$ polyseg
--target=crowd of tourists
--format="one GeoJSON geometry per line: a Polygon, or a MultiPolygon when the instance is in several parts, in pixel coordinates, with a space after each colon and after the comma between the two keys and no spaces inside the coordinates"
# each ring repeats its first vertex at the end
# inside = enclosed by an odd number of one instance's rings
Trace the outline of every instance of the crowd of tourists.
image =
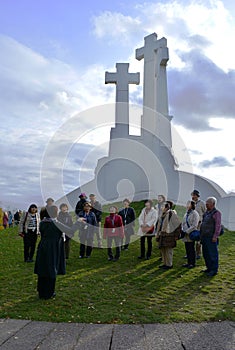
{"type": "Polygon", "coordinates": [[[22,211],[21,210],[17,210],[13,215],[12,211],[8,210],[7,211],[3,211],[2,220],[2,222],[0,222],[0,226],[3,226],[4,229],[10,228],[19,224],[22,213],[22,211]]]}
{"type": "Polygon", "coordinates": [[[51,197],[47,199],[45,207],[41,208],[40,214],[36,204],[30,204],[28,211],[22,213],[19,223],[19,234],[23,237],[24,247],[24,261],[28,263],[33,262],[37,238],[41,237],[37,250],[34,272],[38,275],[38,292],[40,298],[47,299],[55,296],[56,275],[65,273],[65,263],[70,253],[70,242],[76,231],[78,231],[80,243],[79,258],[83,259],[91,257],[95,241],[98,248],[107,247],[107,257],[110,262],[116,262],[120,259],[122,251],[126,251],[130,248],[131,236],[137,234],[140,238],[140,254],[137,259],[151,259],[154,239],[159,247],[161,264],[159,268],[166,270],[173,268],[173,251],[179,239],[184,242],[187,262],[183,264],[184,268],[193,269],[196,265],[196,260],[201,258],[202,253],[206,267],[204,271],[210,278],[218,274],[218,239],[221,233],[221,213],[216,208],[216,198],[210,196],[204,203],[200,198],[199,190],[194,190],[191,194],[191,198],[187,203],[184,217],[181,221],[172,202],[159,194],[157,203],[155,207],[151,199],[144,200],[144,206],[137,220],[135,211],[129,199],[124,199],[122,208],[118,209],[114,204],[109,207],[109,213],[104,219],[103,232],[101,227],[102,213],[102,206],[96,199],[95,194],[90,194],[88,199],[85,193],[81,193],[75,209],[75,216],[71,217],[67,203],[62,203],[58,208],[51,197]]]}

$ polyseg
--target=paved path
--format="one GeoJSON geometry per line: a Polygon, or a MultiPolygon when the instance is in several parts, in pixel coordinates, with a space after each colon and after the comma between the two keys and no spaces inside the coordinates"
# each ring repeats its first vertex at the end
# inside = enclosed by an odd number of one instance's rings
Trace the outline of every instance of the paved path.
{"type": "Polygon", "coordinates": [[[26,320],[0,319],[0,349],[3,350],[64,350],[143,350],[205,350],[235,350],[235,322],[226,321],[222,322],[196,324],[196,323],[151,324],[129,325],[62,323],[39,322],[26,320]]]}

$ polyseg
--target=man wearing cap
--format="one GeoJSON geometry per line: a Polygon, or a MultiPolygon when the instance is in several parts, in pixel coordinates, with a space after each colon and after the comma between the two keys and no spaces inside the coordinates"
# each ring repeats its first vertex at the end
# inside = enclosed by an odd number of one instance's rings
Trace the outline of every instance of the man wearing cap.
{"type": "Polygon", "coordinates": [[[75,212],[75,213],[78,217],[79,213],[83,210],[84,205],[87,200],[86,194],[85,193],[81,193],[79,196],[80,199],[79,200],[76,205],[75,212]]]}
{"type": "MultiPolygon", "coordinates": [[[[204,201],[203,202],[200,198],[200,192],[197,190],[193,190],[192,194],[191,192],[191,197],[193,201],[194,201],[196,205],[195,206],[195,210],[198,212],[199,216],[199,220],[198,229],[200,229],[201,221],[202,223],[203,216],[206,211],[206,207],[204,201]]],[[[196,242],[196,258],[199,259],[200,259],[201,255],[201,246],[200,242],[196,242]]]]}
{"type": "Polygon", "coordinates": [[[46,206],[49,207],[53,205],[54,205],[54,199],[50,197],[51,198],[47,198],[46,202],[46,206]]]}

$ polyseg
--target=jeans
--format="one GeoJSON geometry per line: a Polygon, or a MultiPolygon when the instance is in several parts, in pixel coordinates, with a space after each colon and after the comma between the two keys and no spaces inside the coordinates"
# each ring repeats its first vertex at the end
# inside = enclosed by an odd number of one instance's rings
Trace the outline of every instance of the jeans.
{"type": "Polygon", "coordinates": [[[201,241],[202,245],[202,249],[203,255],[208,272],[217,273],[218,271],[218,265],[219,261],[218,254],[218,243],[216,242],[212,242],[212,237],[202,237],[201,241]]]}
{"type": "Polygon", "coordinates": [[[94,233],[89,232],[89,234],[87,234],[86,230],[84,233],[84,231],[80,233],[80,256],[84,257],[84,256],[86,252],[86,256],[90,256],[92,251],[94,235],[94,233]]]}

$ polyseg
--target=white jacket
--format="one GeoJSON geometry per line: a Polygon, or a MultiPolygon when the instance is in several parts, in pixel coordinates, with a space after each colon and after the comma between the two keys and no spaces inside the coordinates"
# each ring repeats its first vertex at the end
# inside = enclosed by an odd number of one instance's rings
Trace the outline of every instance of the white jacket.
{"type": "Polygon", "coordinates": [[[147,208],[143,208],[140,215],[138,221],[139,219],[139,226],[140,226],[138,231],[138,235],[142,236],[146,234],[142,232],[141,225],[146,225],[150,227],[151,227],[156,224],[158,217],[158,213],[156,209],[152,208],[150,210],[147,214],[146,209],[147,208]]]}

